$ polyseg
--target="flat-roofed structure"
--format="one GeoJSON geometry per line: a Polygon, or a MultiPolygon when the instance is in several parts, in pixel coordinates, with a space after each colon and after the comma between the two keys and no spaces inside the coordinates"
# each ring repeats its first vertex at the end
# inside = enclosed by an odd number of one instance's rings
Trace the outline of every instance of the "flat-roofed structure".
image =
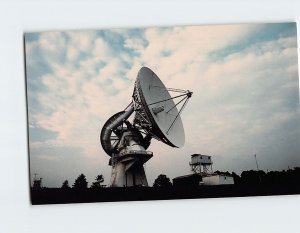
{"type": "Polygon", "coordinates": [[[190,174],[188,175],[180,176],[173,179],[173,186],[176,187],[197,187],[202,182],[202,178],[200,174],[190,174]]]}

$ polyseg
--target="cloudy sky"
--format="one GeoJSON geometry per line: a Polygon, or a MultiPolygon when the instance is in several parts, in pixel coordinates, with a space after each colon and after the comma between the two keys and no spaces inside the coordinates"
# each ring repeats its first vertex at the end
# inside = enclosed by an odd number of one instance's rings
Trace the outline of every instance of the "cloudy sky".
{"type": "Polygon", "coordinates": [[[194,93],[182,115],[186,138],[186,144],[181,148],[172,148],[153,139],[149,149],[155,154],[145,167],[150,186],[158,175],[162,173],[172,178],[190,173],[188,162],[191,154],[199,153],[213,156],[214,169],[239,173],[244,170],[256,169],[254,154],[256,154],[261,170],[280,170],[300,165],[299,88],[297,53],[296,23],[283,23],[281,24],[255,24],[153,28],[69,31],[30,33],[25,33],[25,41],[29,126],[30,166],[31,174],[38,173],[43,179],[44,186],[59,187],[66,178],[71,185],[80,173],[85,173],[90,184],[99,173],[105,176],[105,184],[109,183],[111,168],[108,164],[108,159],[99,142],[99,134],[104,123],[110,116],[122,110],[130,103],[134,83],[139,69],[143,66],[149,67],[157,74],[167,87],[189,89],[194,93]]]}

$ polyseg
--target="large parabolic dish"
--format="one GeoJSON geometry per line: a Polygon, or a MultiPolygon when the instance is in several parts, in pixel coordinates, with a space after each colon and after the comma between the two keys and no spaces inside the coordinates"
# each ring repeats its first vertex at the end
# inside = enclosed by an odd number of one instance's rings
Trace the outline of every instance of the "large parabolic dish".
{"type": "MultiPolygon", "coordinates": [[[[138,91],[144,110],[150,121],[152,129],[150,131],[155,137],[161,140],[165,143],[173,147],[180,147],[184,145],[185,141],[185,137],[184,130],[181,118],[180,113],[177,108],[173,98],[170,94],[168,90],[159,78],[153,71],[146,67],[142,67],[139,72],[136,82],[136,91],[138,91]]],[[[187,96],[186,92],[178,96],[187,96]]]]}
{"type": "Polygon", "coordinates": [[[148,185],[143,165],[154,155],[151,151],[145,151],[151,143],[151,139],[154,138],[163,142],[172,147],[180,147],[184,145],[185,139],[183,124],[180,115],[192,94],[192,92],[173,88],[167,88],[153,71],[146,67],[142,67],[138,73],[132,97],[132,102],[122,111],[115,114],[108,119],[102,128],[100,136],[101,145],[106,153],[111,157],[108,164],[112,166],[112,172],[110,186],[113,187],[144,186],[148,185]],[[176,92],[175,96],[170,95],[169,91],[176,92]],[[133,120],[129,117],[134,113],[133,120]],[[176,107],[181,106],[179,110],[176,107]]]}

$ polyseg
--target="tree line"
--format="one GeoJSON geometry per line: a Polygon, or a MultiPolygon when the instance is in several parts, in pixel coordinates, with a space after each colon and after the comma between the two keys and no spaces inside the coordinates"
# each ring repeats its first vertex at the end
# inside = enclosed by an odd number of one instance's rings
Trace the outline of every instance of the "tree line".
{"type": "MultiPolygon", "coordinates": [[[[300,178],[300,167],[294,167],[296,168],[286,170],[278,171],[273,171],[265,172],[261,170],[258,171],[254,170],[243,171],[240,176],[233,172],[231,173],[227,171],[225,172],[219,171],[213,172],[216,174],[220,174],[229,175],[233,177],[235,185],[253,185],[257,184],[270,185],[298,185],[300,178]]],[[[77,190],[88,189],[88,183],[85,174],[80,174],[75,180],[71,188],[68,181],[69,180],[65,180],[62,184],[61,189],[70,189],[72,188],[77,190]]],[[[155,180],[153,184],[153,188],[168,187],[172,187],[173,185],[169,177],[164,174],[160,174],[155,180]]],[[[104,176],[102,174],[95,176],[95,181],[91,183],[90,189],[98,189],[106,186],[101,184],[104,182],[104,176]]],[[[35,186],[33,186],[33,189],[41,189],[41,186],[36,188],[36,185],[41,183],[36,182],[35,186]]]]}
{"type": "MultiPolygon", "coordinates": [[[[172,186],[172,182],[170,180],[166,175],[162,174],[160,174],[155,180],[153,184],[153,187],[170,187],[172,186]]],[[[73,183],[72,188],[81,190],[82,189],[87,189],[88,187],[88,183],[84,174],[80,174],[75,180],[74,185],[73,183]]],[[[102,175],[97,175],[95,179],[95,182],[93,182],[90,188],[93,189],[103,188],[105,186],[101,185],[104,181],[104,176],[102,175]]],[[[61,188],[64,189],[69,189],[71,188],[67,179],[62,184],[61,188]]]]}
{"type": "MultiPolygon", "coordinates": [[[[79,189],[77,190],[87,189],[88,187],[88,183],[85,175],[84,174],[80,174],[75,180],[73,185],[72,186],[73,189],[79,189]]],[[[96,189],[105,187],[101,184],[104,182],[104,176],[101,174],[96,176],[95,180],[90,187],[92,189],[96,189]]],[[[62,184],[61,188],[64,189],[69,189],[71,188],[69,184],[68,180],[65,180],[62,184]]]]}
{"type": "Polygon", "coordinates": [[[233,172],[232,171],[232,175],[234,180],[234,183],[238,185],[253,185],[257,184],[268,185],[299,185],[300,175],[300,167],[294,167],[296,168],[286,170],[278,171],[270,171],[266,172],[262,170],[256,171],[255,170],[243,171],[240,176],[233,172]]]}

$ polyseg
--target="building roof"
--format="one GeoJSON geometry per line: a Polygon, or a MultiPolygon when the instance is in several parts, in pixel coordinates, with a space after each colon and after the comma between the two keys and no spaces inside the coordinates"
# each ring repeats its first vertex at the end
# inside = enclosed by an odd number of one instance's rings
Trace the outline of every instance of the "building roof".
{"type": "Polygon", "coordinates": [[[188,175],[179,176],[174,178],[173,177],[173,181],[175,179],[179,179],[191,177],[196,176],[202,176],[199,174],[190,174],[188,175]]]}
{"type": "Polygon", "coordinates": [[[199,156],[212,157],[208,155],[197,154],[192,154],[191,157],[199,156]]]}

